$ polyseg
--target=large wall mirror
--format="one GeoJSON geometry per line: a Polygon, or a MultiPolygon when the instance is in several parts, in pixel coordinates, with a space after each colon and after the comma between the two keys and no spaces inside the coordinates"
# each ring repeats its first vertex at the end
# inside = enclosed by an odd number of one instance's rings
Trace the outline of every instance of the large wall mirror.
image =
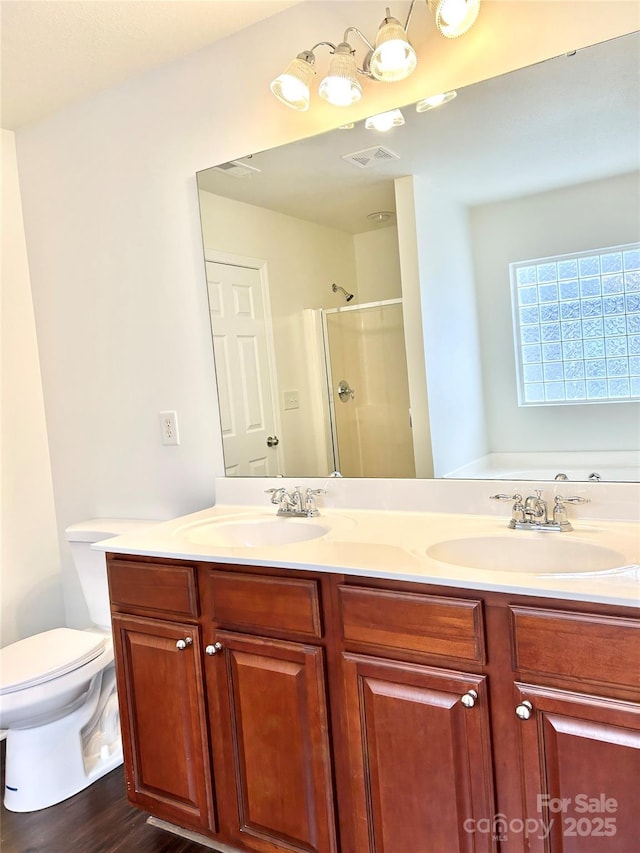
{"type": "Polygon", "coordinates": [[[450,102],[418,113],[414,105],[402,107],[405,123],[386,132],[365,129],[364,122],[213,167],[197,174],[226,471],[228,476],[326,476],[335,471],[354,477],[476,477],[506,479],[640,480],[640,372],[639,35],[632,34],[459,90],[450,102]]]}

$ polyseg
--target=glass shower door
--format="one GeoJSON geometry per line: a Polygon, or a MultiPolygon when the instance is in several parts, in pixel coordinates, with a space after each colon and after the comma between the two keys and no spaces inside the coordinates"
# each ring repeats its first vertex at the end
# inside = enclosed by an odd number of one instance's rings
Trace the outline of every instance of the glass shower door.
{"type": "Polygon", "coordinates": [[[337,469],[346,477],[415,478],[415,469],[410,414],[410,406],[401,299],[382,302],[325,310],[324,318],[330,402],[337,469]]]}

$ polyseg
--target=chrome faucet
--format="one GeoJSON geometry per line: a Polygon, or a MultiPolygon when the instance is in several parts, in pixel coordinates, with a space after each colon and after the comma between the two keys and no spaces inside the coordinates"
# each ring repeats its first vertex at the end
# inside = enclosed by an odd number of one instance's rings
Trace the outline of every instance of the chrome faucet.
{"type": "Polygon", "coordinates": [[[278,505],[277,515],[281,517],[316,517],[320,514],[316,504],[316,496],[322,494],[326,494],[326,489],[315,489],[307,488],[303,493],[298,485],[288,492],[284,487],[277,488],[270,488],[264,492],[271,495],[271,503],[278,505]]]}
{"type": "Polygon", "coordinates": [[[542,498],[542,494],[541,490],[535,490],[535,493],[527,497],[524,503],[524,509],[525,523],[536,525],[544,525],[548,524],[548,511],[546,501],[542,498]]]}
{"type": "Polygon", "coordinates": [[[543,499],[541,490],[536,490],[523,501],[522,495],[516,493],[512,496],[504,494],[490,495],[491,500],[513,501],[512,516],[508,524],[509,529],[516,529],[546,531],[567,532],[574,530],[567,517],[565,503],[572,503],[576,504],[589,502],[588,498],[574,496],[565,498],[561,496],[554,496],[554,506],[552,519],[548,519],[548,511],[547,502],[543,499]]]}

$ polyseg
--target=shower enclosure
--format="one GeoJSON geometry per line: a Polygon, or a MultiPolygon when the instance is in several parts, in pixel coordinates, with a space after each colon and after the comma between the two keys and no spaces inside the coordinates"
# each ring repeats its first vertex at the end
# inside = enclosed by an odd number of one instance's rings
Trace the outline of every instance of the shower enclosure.
{"type": "Polygon", "coordinates": [[[401,298],[383,301],[323,310],[322,315],[331,427],[335,467],[345,477],[414,478],[415,470],[401,298]]]}

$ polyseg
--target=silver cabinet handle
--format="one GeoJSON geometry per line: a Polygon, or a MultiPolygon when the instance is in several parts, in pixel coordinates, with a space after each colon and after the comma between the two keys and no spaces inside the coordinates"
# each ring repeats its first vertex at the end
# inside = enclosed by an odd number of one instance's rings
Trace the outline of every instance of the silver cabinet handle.
{"type": "Polygon", "coordinates": [[[478,693],[473,689],[469,689],[461,698],[461,702],[465,708],[473,708],[475,705],[478,698],[478,693]]]}
{"type": "Polygon", "coordinates": [[[205,648],[205,653],[210,656],[212,656],[222,651],[223,647],[219,641],[211,645],[207,645],[205,648]]]}
{"type": "Polygon", "coordinates": [[[181,639],[176,642],[176,648],[181,651],[192,645],[192,638],[186,637],[185,639],[181,639]]]}
{"type": "Polygon", "coordinates": [[[532,703],[525,699],[523,702],[516,706],[515,711],[517,717],[522,720],[526,720],[530,719],[533,709],[532,703]]]}

